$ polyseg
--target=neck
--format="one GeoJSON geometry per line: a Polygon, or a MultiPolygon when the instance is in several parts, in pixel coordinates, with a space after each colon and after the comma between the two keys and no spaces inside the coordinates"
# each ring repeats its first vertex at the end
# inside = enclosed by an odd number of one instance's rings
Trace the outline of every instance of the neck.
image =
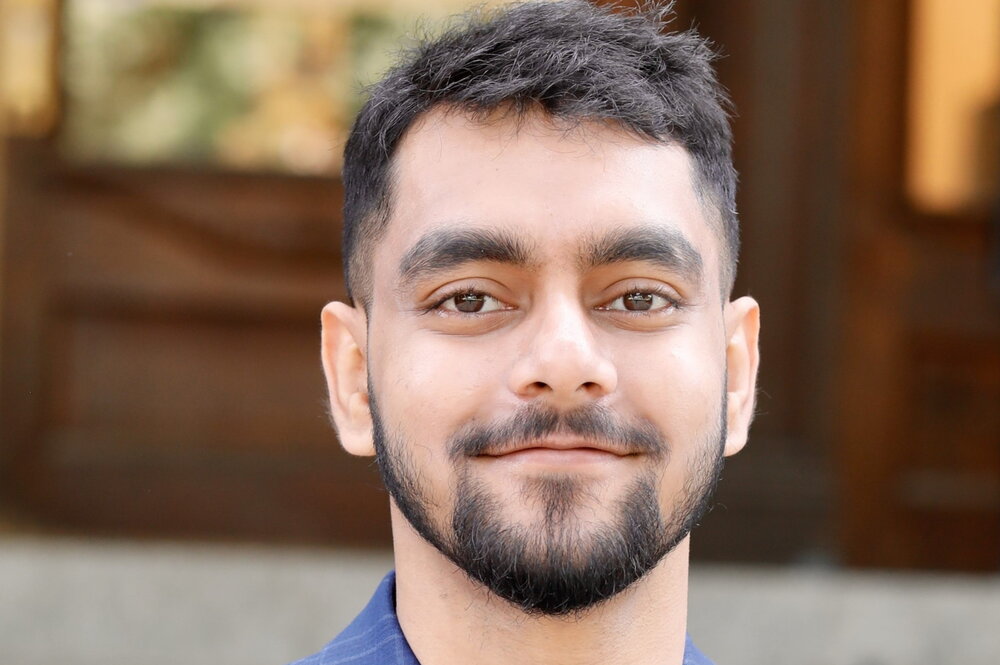
{"type": "Polygon", "coordinates": [[[396,572],[396,608],[402,630],[421,665],[464,665],[471,662],[484,665],[506,665],[512,662],[528,662],[543,665],[575,665],[627,663],[639,665],[680,665],[683,659],[687,604],[688,542],[687,538],[642,579],[608,601],[581,614],[568,617],[531,617],[470,580],[464,573],[417,534],[393,504],[392,511],[396,572]]]}

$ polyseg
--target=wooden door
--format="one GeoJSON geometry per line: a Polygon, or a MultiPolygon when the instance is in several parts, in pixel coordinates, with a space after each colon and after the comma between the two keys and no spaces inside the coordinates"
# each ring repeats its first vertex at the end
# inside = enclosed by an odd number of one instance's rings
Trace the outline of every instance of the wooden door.
{"type": "Polygon", "coordinates": [[[695,23],[721,46],[720,77],[732,94],[744,246],[736,292],[753,294],[762,304],[762,359],[758,413],[747,448],[727,464],[716,507],[692,543],[695,555],[712,559],[741,558],[765,561],[824,561],[866,566],[996,569],[1000,564],[1000,284],[1000,230],[985,208],[941,216],[920,213],[905,196],[903,170],[910,149],[906,142],[912,2],[757,0],[709,3],[680,2],[680,24],[695,23]]]}
{"type": "Polygon", "coordinates": [[[914,208],[904,191],[904,160],[907,155],[907,90],[912,2],[856,2],[855,72],[850,131],[850,214],[846,219],[849,243],[845,260],[845,286],[852,295],[844,310],[839,438],[836,460],[840,482],[840,524],[845,559],[851,564],[864,565],[996,570],[1000,565],[1000,292],[997,280],[998,225],[987,208],[932,216],[914,208]]]}
{"type": "MultiPolygon", "coordinates": [[[[933,217],[915,211],[904,195],[908,2],[753,0],[710,3],[678,2],[680,25],[694,21],[724,49],[719,76],[732,93],[744,242],[737,292],[755,295],[763,306],[762,365],[758,414],[747,449],[728,462],[715,509],[698,529],[693,546],[696,559],[753,561],[843,561],[852,565],[997,569],[1000,546],[1000,307],[989,277],[997,240],[985,212],[933,217]]],[[[342,454],[326,419],[318,355],[318,311],[325,301],[342,295],[338,244],[339,185],[335,180],[180,170],[89,168],[67,164],[46,140],[20,140],[9,145],[0,306],[0,477],[4,501],[35,523],[106,532],[363,543],[387,542],[386,501],[371,464],[342,454]]]]}
{"type": "Polygon", "coordinates": [[[358,543],[387,543],[387,503],[371,464],[343,454],[327,419],[319,360],[319,310],[326,301],[343,296],[339,247],[340,188],[336,180],[184,170],[96,168],[67,164],[47,140],[17,140],[9,144],[3,273],[3,319],[0,471],[5,502],[28,523],[75,531],[223,538],[228,537],[358,543]]]}

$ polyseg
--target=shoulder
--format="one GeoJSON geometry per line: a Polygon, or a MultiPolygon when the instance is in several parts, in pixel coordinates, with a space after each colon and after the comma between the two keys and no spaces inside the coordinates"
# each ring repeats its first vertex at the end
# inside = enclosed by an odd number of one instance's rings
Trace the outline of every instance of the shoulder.
{"type": "Polygon", "coordinates": [[[291,665],[335,665],[348,662],[358,665],[362,665],[369,662],[374,663],[397,662],[386,658],[386,654],[397,654],[401,645],[405,645],[405,639],[399,630],[392,628],[396,621],[395,614],[390,614],[360,630],[352,630],[354,623],[318,652],[291,665]]]}
{"type": "Polygon", "coordinates": [[[320,651],[290,665],[339,665],[343,663],[354,665],[418,665],[401,630],[396,616],[394,599],[395,583],[394,573],[389,573],[382,581],[368,604],[349,626],[320,651]]]}
{"type": "Polygon", "coordinates": [[[683,665],[713,665],[712,661],[707,658],[694,644],[689,636],[687,636],[685,646],[683,665]]]}

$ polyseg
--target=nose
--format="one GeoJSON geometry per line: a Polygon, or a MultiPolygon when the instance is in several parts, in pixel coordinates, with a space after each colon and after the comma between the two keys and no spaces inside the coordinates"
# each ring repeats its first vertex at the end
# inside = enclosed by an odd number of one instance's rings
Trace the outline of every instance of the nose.
{"type": "Polygon", "coordinates": [[[510,374],[510,390],[523,399],[544,399],[554,407],[568,409],[610,394],[616,389],[618,377],[616,367],[596,338],[589,310],[568,298],[557,302],[551,302],[532,313],[536,324],[526,327],[524,347],[510,374]]]}

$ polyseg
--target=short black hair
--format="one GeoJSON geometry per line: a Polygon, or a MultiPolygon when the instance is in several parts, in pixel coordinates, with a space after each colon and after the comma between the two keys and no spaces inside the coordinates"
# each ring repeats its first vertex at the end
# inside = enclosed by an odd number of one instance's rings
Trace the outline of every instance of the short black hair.
{"type": "Polygon", "coordinates": [[[663,32],[672,15],[670,5],[650,4],[631,10],[595,5],[585,0],[534,0],[491,10],[477,9],[463,16],[445,34],[417,45],[373,87],[355,121],[345,147],[343,179],[345,193],[343,239],[345,282],[350,297],[368,308],[371,290],[371,258],[375,244],[385,231],[392,213],[393,155],[402,138],[417,119],[434,107],[453,107],[480,118],[501,109],[520,115],[541,111],[557,119],[572,121],[612,121],[624,130],[654,142],[678,144],[687,150],[693,161],[696,186],[703,201],[714,207],[723,247],[723,288],[726,295],[732,287],[739,247],[739,230],[735,203],[736,173],[733,165],[727,94],[718,82],[712,65],[715,55],[710,43],[692,30],[663,32]]]}

